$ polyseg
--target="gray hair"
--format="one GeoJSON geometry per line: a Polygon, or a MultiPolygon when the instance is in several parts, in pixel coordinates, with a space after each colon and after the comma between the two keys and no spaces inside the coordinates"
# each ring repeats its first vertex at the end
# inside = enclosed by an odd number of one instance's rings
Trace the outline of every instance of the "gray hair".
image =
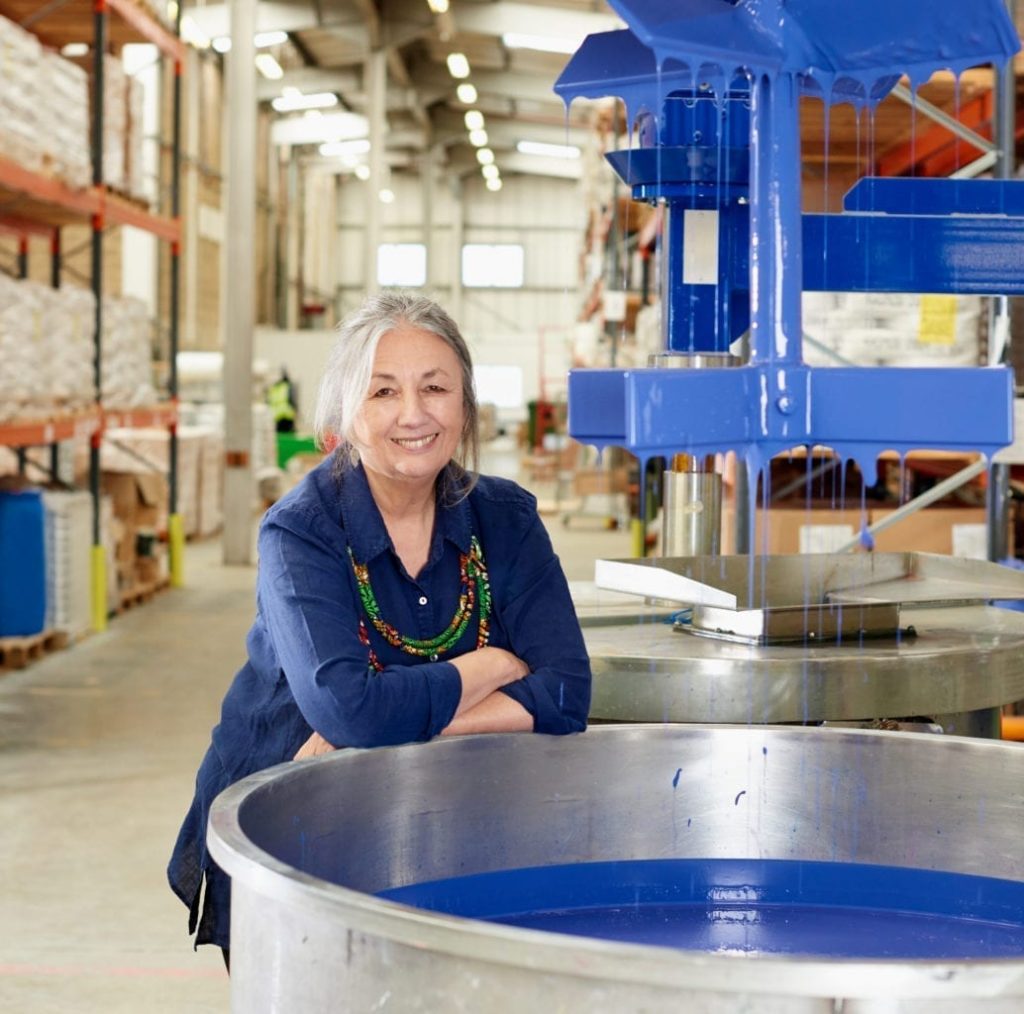
{"type": "MultiPolygon", "coordinates": [[[[403,325],[436,335],[453,350],[461,366],[464,416],[463,428],[455,462],[458,473],[471,473],[460,484],[462,497],[469,493],[479,460],[478,409],[474,387],[470,353],[457,325],[441,306],[424,296],[402,291],[387,291],[369,298],[339,325],[339,336],[330,354],[325,373],[320,384],[314,418],[314,431],[319,445],[326,448],[336,437],[339,442],[337,460],[342,469],[359,459],[351,438],[355,419],[369,390],[374,360],[380,338],[403,325]]],[[[447,481],[462,479],[462,475],[446,476],[447,481]]]]}

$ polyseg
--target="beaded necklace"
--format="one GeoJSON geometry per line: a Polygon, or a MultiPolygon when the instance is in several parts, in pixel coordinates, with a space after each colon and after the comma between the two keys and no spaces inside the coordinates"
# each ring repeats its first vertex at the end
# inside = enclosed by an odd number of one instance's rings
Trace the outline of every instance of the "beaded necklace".
{"type": "MultiPolygon", "coordinates": [[[[474,534],[471,538],[469,554],[460,554],[460,595],[457,610],[447,628],[435,637],[423,640],[407,637],[383,619],[370,583],[367,564],[358,564],[350,546],[348,551],[363,607],[373,626],[389,644],[409,654],[435,661],[450,650],[460,639],[468,627],[478,599],[480,603],[477,648],[485,647],[489,638],[489,619],[492,606],[488,573],[479,541],[474,534]]],[[[380,672],[383,667],[370,645],[369,635],[364,618],[359,619],[359,641],[369,649],[370,667],[380,672]]]]}

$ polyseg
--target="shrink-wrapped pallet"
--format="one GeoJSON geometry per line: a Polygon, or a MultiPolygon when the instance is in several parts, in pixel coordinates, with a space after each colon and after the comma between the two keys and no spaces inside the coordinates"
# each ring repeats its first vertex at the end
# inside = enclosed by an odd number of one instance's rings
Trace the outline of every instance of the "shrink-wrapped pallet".
{"type": "Polygon", "coordinates": [[[7,19],[0,16],[0,154],[36,172],[42,168],[43,162],[39,126],[38,106],[40,102],[39,73],[42,49],[39,39],[7,19]]]}
{"type": "Polygon", "coordinates": [[[37,132],[46,166],[69,185],[81,188],[89,185],[92,180],[89,128],[90,120],[88,75],[82,67],[51,52],[43,51],[39,65],[40,85],[38,100],[37,132]]]}
{"type": "MultiPolygon", "coordinates": [[[[167,430],[155,428],[123,429],[106,430],[101,448],[101,466],[104,472],[110,472],[166,475],[169,470],[169,457],[170,443],[167,430]]],[[[199,512],[200,464],[204,441],[210,431],[203,428],[178,426],[178,455],[178,512],[182,517],[185,536],[195,536],[199,531],[199,512]]],[[[167,529],[166,505],[164,503],[155,526],[158,533],[167,529]]]]}
{"type": "Polygon", "coordinates": [[[29,282],[16,281],[0,274],[0,418],[5,420],[20,415],[38,415],[44,413],[49,401],[44,370],[46,355],[43,321],[43,305],[40,295],[41,287],[29,282]]]}
{"type": "Polygon", "coordinates": [[[126,185],[130,196],[143,200],[147,199],[144,165],[144,88],[141,82],[133,77],[127,77],[126,159],[126,185]]]}
{"type": "Polygon", "coordinates": [[[104,297],[103,320],[102,400],[108,408],[121,409],[151,404],[158,399],[152,382],[151,326],[147,308],[141,301],[130,297],[121,298],[104,297]]]}
{"type": "Polygon", "coordinates": [[[869,293],[805,293],[803,297],[803,331],[815,341],[804,343],[804,357],[810,365],[834,365],[840,361],[859,366],[921,367],[926,366],[968,366],[977,364],[982,304],[981,297],[873,292],[869,293]]]}
{"type": "Polygon", "coordinates": [[[47,615],[46,628],[64,632],[72,639],[77,639],[87,632],[91,624],[91,581],[92,497],[86,491],[45,491],[43,497],[46,519],[47,615]]]}
{"type": "Polygon", "coordinates": [[[59,290],[51,290],[55,298],[47,328],[49,340],[53,355],[50,363],[52,388],[58,408],[62,410],[76,410],[88,407],[95,402],[95,344],[94,339],[95,317],[95,297],[91,290],[63,285],[59,290]]]}

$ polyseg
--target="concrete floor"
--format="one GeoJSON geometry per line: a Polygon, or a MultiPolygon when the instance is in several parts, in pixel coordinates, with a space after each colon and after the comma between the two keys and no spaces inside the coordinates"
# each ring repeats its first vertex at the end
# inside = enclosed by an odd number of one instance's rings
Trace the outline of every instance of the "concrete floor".
{"type": "MultiPolygon", "coordinates": [[[[0,929],[0,1010],[21,1014],[227,1011],[229,1004],[228,982],[218,951],[207,947],[194,954],[186,930],[186,911],[166,886],[164,868],[179,825],[192,795],[194,774],[216,720],[222,695],[243,658],[245,634],[252,619],[255,568],[223,567],[217,540],[187,547],[185,588],[166,592],[111,622],[108,630],[19,672],[0,675],[0,851],[4,872],[0,929]]],[[[590,580],[595,555],[629,556],[628,533],[607,531],[598,519],[573,520],[567,528],[553,512],[549,529],[570,580],[590,580]]],[[[485,470],[514,473],[514,453],[488,459],[485,470]]],[[[553,501],[553,488],[537,488],[543,503],[553,501]]]]}

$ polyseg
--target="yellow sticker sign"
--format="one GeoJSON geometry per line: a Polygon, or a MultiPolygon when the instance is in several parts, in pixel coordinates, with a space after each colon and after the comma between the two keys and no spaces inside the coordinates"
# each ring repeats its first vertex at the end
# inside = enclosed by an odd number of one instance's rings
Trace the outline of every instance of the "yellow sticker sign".
{"type": "Polygon", "coordinates": [[[951,346],[955,343],[957,306],[957,297],[952,295],[931,295],[922,295],[920,305],[920,322],[918,336],[918,344],[929,345],[951,346]]]}

